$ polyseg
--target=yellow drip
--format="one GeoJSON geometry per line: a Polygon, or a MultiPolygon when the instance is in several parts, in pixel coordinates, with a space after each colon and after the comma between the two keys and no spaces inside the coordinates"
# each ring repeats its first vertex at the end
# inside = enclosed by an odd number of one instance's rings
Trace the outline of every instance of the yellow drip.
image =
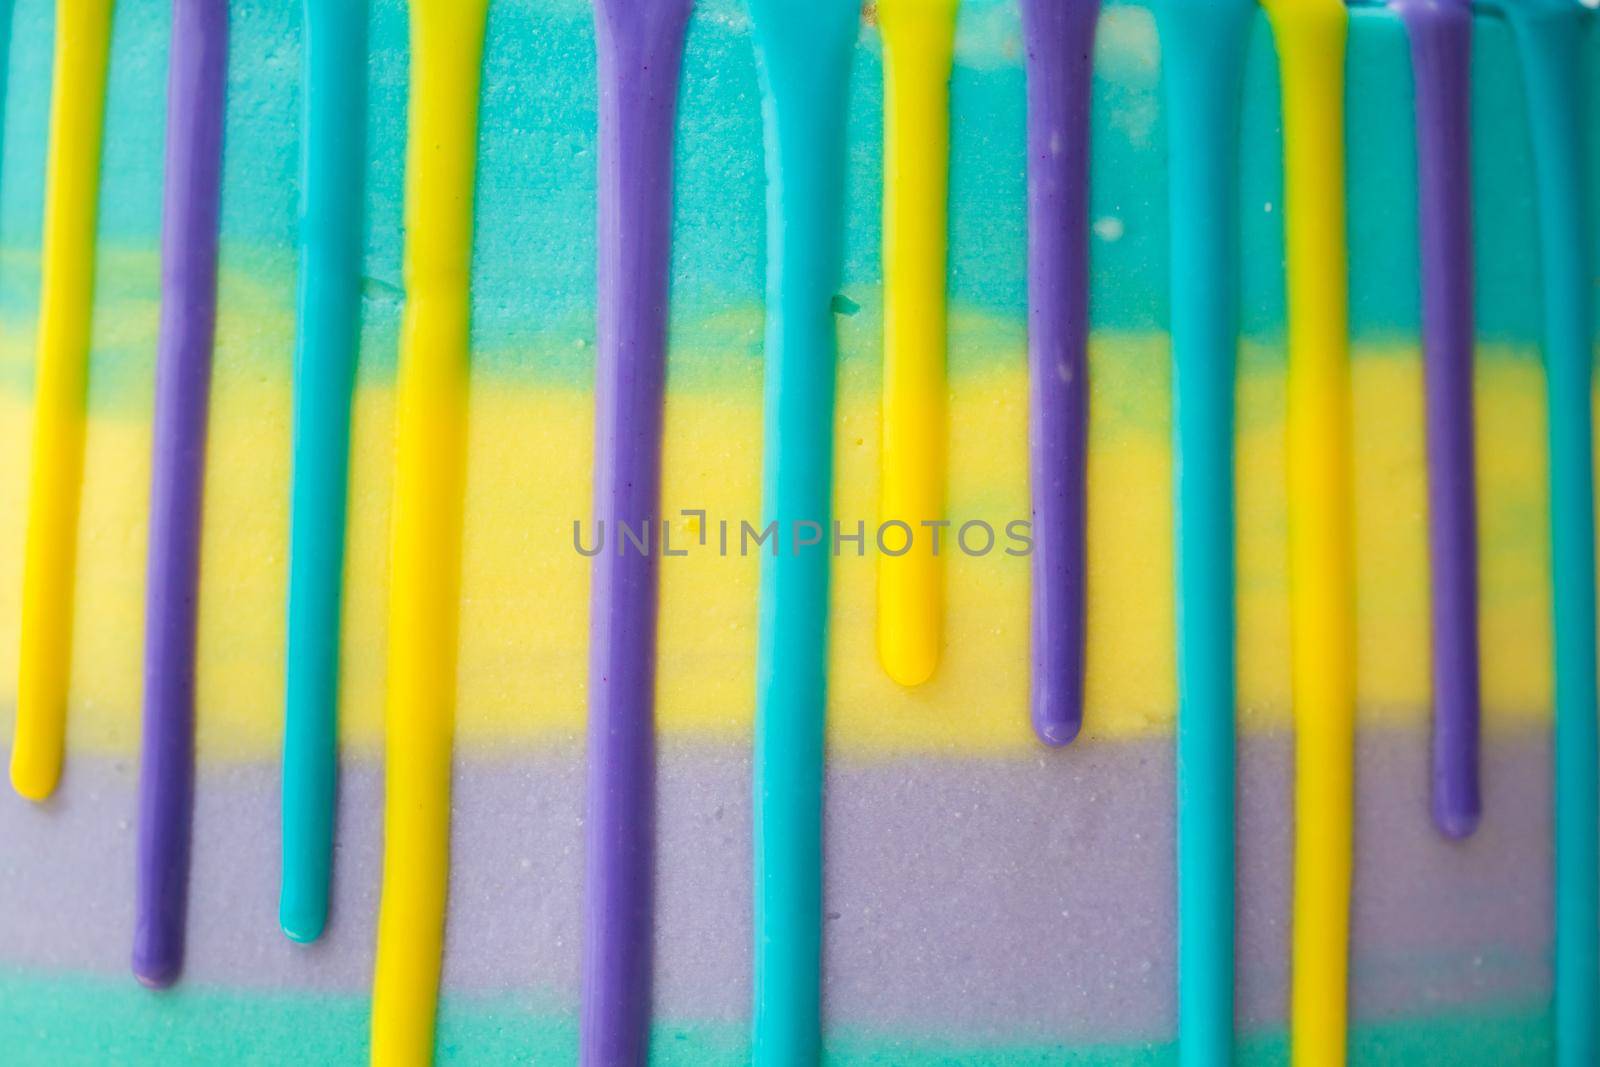
{"type": "MultiPolygon", "coordinates": [[[[944,606],[943,569],[932,549],[934,530],[921,524],[944,519],[946,480],[946,276],[949,127],[949,91],[957,0],[881,0],[876,10],[883,37],[885,96],[884,171],[884,369],[880,521],[904,521],[914,533],[910,550],[900,557],[881,556],[878,571],[878,649],[885,672],[902,685],[919,685],[937,668],[942,642],[944,606]]],[[[945,530],[940,553],[948,552],[954,534],[945,530]]]]}
{"type": "Polygon", "coordinates": [[[1287,389],[1287,433],[1291,688],[1296,733],[1295,838],[1292,938],[1291,1042],[1294,1062],[1301,1065],[1344,1064],[1346,1043],[1349,901],[1352,873],[1353,744],[1356,693],[1350,375],[1348,346],[1343,97],[1347,14],[1342,0],[1266,0],[1280,59],[1284,132],[1289,366],[1287,389]]]}
{"type": "Polygon", "coordinates": [[[113,0],[62,0],[58,2],[44,222],[42,280],[23,590],[17,710],[10,776],[17,793],[36,801],[52,794],[61,773],[71,661],[76,553],[85,446],[87,386],[103,119],[113,0]]]}
{"type": "Polygon", "coordinates": [[[405,292],[398,387],[387,672],[385,843],[372,1013],[372,1063],[385,1065],[430,1063],[432,1055],[447,890],[451,761],[455,702],[469,355],[469,290],[479,85],[488,0],[412,0],[410,122],[407,144],[405,292]]]}

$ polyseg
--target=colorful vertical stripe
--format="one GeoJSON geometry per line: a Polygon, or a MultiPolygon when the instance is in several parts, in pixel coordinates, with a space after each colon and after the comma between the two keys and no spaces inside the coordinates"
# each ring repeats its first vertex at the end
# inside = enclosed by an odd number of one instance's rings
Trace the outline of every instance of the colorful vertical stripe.
{"type": "Polygon", "coordinates": [[[932,677],[941,655],[944,611],[943,566],[934,541],[944,516],[948,427],[946,422],[947,272],[950,92],[957,0],[880,0],[876,8],[884,54],[884,207],[883,212],[884,362],[880,523],[899,520],[910,530],[908,550],[900,555],[878,554],[878,657],[889,676],[902,685],[916,686],[932,677]]]}
{"type": "Polygon", "coordinates": [[[1291,1043],[1296,1064],[1343,1064],[1345,1057],[1348,1003],[1348,939],[1352,874],[1355,653],[1351,414],[1348,342],[1348,279],[1344,170],[1344,65],[1348,15],[1341,0],[1270,0],[1266,5],[1280,57],[1285,175],[1288,359],[1287,403],[1291,684],[1296,727],[1294,880],[1292,914],[1291,1043]]]}
{"type": "Polygon", "coordinates": [[[280,925],[289,938],[306,943],[319,937],[326,923],[334,828],[340,635],[351,398],[359,346],[365,189],[366,0],[306,0],[299,286],[294,379],[293,477],[291,490],[283,776],[280,925]]]}
{"type": "Polygon", "coordinates": [[[79,508],[82,483],[101,152],[113,0],[58,0],[44,215],[43,257],[22,600],[21,642],[16,716],[10,767],[12,786],[27,799],[43,800],[54,791],[62,770],[70,676],[79,508]]]}
{"type": "MultiPolygon", "coordinates": [[[[755,1062],[812,1064],[821,1058],[822,799],[836,338],[832,329],[843,234],[844,123],[858,12],[852,0],[752,0],[768,143],[769,267],[764,517],[777,538],[762,556],[755,737],[755,1062]]],[[[406,248],[389,648],[386,851],[372,1016],[374,1062],[427,1062],[433,1047],[449,860],[451,774],[472,317],[470,291],[477,119],[488,0],[413,0],[406,248]]],[[[1208,1064],[1234,1053],[1234,375],[1239,301],[1239,111],[1251,0],[1158,0],[1170,136],[1179,715],[1176,729],[1181,1058],[1208,1064]]],[[[1341,1063],[1346,1056],[1351,881],[1355,662],[1343,73],[1347,14],[1338,0],[1268,0],[1281,58],[1288,260],[1288,474],[1293,682],[1296,719],[1292,1052],[1299,1063],[1341,1063]]],[[[182,966],[194,768],[196,614],[229,30],[227,0],[174,0],[153,447],[134,971],[151,986],[175,981],[182,966]]],[[[1556,635],[1556,1015],[1562,1064],[1590,1064],[1600,1052],[1600,812],[1597,813],[1592,405],[1592,254],[1586,205],[1585,15],[1567,0],[1506,0],[1523,63],[1534,139],[1548,396],[1553,599],[1556,635]]],[[[360,327],[365,6],[308,3],[304,232],[298,342],[285,778],[283,925],[292,937],[315,938],[326,917],[335,761],[341,557],[351,389],[360,327]]],[[[1032,470],[1040,559],[1034,625],[1035,726],[1046,743],[1066,743],[1082,722],[1088,111],[1095,0],[1027,0],[1032,470]]],[[[1433,819],[1451,837],[1467,836],[1479,819],[1469,140],[1470,10],[1463,0],[1398,0],[1416,71],[1434,656],[1433,819]]],[[[658,522],[672,228],[672,142],[688,0],[595,0],[600,83],[596,518],[649,530],[658,522]]],[[[649,1055],[654,806],[656,562],[618,536],[594,564],[582,1063],[635,1064],[649,1055]]],[[[28,604],[63,640],[32,646],[37,692],[65,707],[110,0],[61,0],[45,246],[33,492],[52,494],[30,522],[28,604]]],[[[949,72],[956,0],[882,0],[887,66],[885,518],[942,513],[949,72]]],[[[884,663],[901,682],[931,675],[937,665],[942,597],[938,570],[886,567],[879,593],[884,663]]],[[[22,793],[44,796],[61,769],[62,716],[20,711],[12,775],[22,793]]]]}
{"type": "Polygon", "coordinates": [[[1163,0],[1155,9],[1161,43],[1169,150],[1174,434],[1177,606],[1177,784],[1179,1053],[1183,1064],[1199,1066],[1230,1062],[1234,1038],[1235,812],[1234,400],[1240,273],[1239,162],[1244,69],[1256,8],[1255,0],[1163,0]]]}
{"type": "Polygon", "coordinates": [[[1395,0],[1409,39],[1415,83],[1422,315],[1427,441],[1433,705],[1431,810],[1436,827],[1449,838],[1470,836],[1482,815],[1479,764],[1481,706],[1478,638],[1477,544],[1473,409],[1473,361],[1474,339],[1470,124],[1471,7],[1467,0],[1395,0]]]}
{"type": "Polygon", "coordinates": [[[1570,0],[1505,0],[1498,6],[1511,24],[1518,49],[1532,135],[1543,306],[1543,352],[1547,384],[1551,563],[1555,648],[1555,1000],[1558,1064],[1576,1067],[1600,1061],[1600,797],[1597,748],[1595,546],[1592,441],[1593,277],[1588,234],[1586,154],[1592,119],[1584,115],[1584,55],[1588,14],[1570,0]]]}
{"type": "Polygon", "coordinates": [[[1027,79],[1029,439],[1032,533],[1031,646],[1031,714],[1035,733],[1046,745],[1064,745],[1077,736],[1083,721],[1086,588],[1086,468],[1088,409],[1088,183],[1092,50],[1099,0],[1022,0],[1027,79]]]}
{"type": "Polygon", "coordinates": [[[599,93],[599,205],[594,518],[612,529],[615,549],[599,551],[592,567],[583,970],[579,1060],[586,1067],[630,1067],[648,1059],[654,926],[655,708],[658,555],[630,549],[620,527],[646,532],[660,523],[660,494],[673,200],[673,152],[678,85],[690,0],[595,0],[599,93]]]}
{"type": "Polygon", "coordinates": [[[194,778],[195,659],[202,504],[209,394],[216,314],[216,276],[229,13],[227,0],[174,0],[170,42],[163,220],[161,310],[157,348],[146,597],[143,730],[140,770],[133,970],[140,981],[155,988],[172,984],[182,968],[187,905],[194,778]]]}
{"type": "Polygon", "coordinates": [[[447,893],[453,730],[454,726],[470,338],[470,281],[480,76],[489,0],[413,0],[410,6],[411,77],[407,144],[404,272],[406,293],[397,388],[397,433],[391,555],[385,761],[385,842],[372,1009],[372,1063],[423,1064],[431,1062],[447,893]]]}
{"type": "Polygon", "coordinates": [[[836,341],[833,306],[842,260],[845,123],[849,73],[860,22],[857,0],[750,0],[763,94],[768,191],[763,487],[763,524],[778,524],[773,552],[762,556],[759,594],[754,772],[754,1062],[759,1066],[816,1063],[820,1054],[823,745],[826,693],[836,341]]]}

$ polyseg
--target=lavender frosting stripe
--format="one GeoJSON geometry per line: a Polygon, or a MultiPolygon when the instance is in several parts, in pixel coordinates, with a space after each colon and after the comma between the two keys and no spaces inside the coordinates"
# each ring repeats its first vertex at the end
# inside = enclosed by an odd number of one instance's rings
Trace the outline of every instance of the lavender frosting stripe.
{"type": "Polygon", "coordinates": [[[1397,0],[1395,6],[1406,25],[1415,79],[1429,517],[1433,706],[1432,816],[1440,832],[1454,839],[1472,834],[1481,816],[1479,770],[1480,675],[1477,624],[1477,549],[1473,417],[1473,270],[1470,131],[1471,8],[1466,0],[1397,0]]]}
{"type": "Polygon", "coordinates": [[[1085,631],[1088,272],[1087,213],[1091,52],[1099,0],[1024,0],[1022,6],[1027,78],[1029,441],[1033,531],[1031,629],[1031,712],[1035,733],[1048,745],[1069,743],[1081,728],[1085,631]]]}
{"type": "MultiPolygon", "coordinates": [[[[826,785],[828,842],[825,1015],[832,1029],[901,1027],[908,1033],[1072,1041],[1169,1036],[1176,1031],[1173,749],[1170,741],[1106,742],[1082,738],[1070,759],[831,761],[826,785]]],[[[1372,730],[1358,739],[1357,874],[1352,936],[1355,1017],[1367,1020],[1532,1002],[1551,995],[1551,800],[1549,731],[1485,738],[1484,794],[1495,815],[1467,842],[1445,841],[1426,821],[1428,740],[1424,730],[1372,730]]],[[[583,752],[578,746],[464,755],[454,791],[454,848],[443,986],[445,998],[513,992],[516,1003],[578,1009],[582,920],[583,752]]],[[[341,851],[326,936],[310,948],[284,940],[274,924],[279,771],[274,763],[202,768],[195,812],[194,899],[185,986],[364,993],[368,985],[381,853],[382,771],[372,759],[347,763],[338,796],[341,851]]],[[[750,797],[748,747],[663,741],[659,753],[655,1017],[737,1023],[750,1014],[750,797]]],[[[30,856],[30,878],[0,879],[0,966],[115,975],[131,922],[133,772],[121,761],[85,755],[74,762],[73,788],[44,810],[0,796],[0,836],[11,854],[30,856]]],[[[1282,1025],[1286,1010],[1293,753],[1285,738],[1248,736],[1239,745],[1238,1021],[1243,1030],[1282,1025]]]]}
{"type": "Polygon", "coordinates": [[[648,530],[658,519],[672,205],[672,161],[677,87],[690,0],[595,0],[599,68],[599,235],[595,477],[596,519],[612,528],[614,549],[597,554],[592,570],[590,676],[580,1062],[587,1067],[628,1067],[646,1060],[651,1013],[655,791],[654,699],[658,581],[656,553],[627,551],[617,524],[648,530]]]}
{"type": "Polygon", "coordinates": [[[162,298],[157,350],[146,599],[143,728],[139,782],[133,970],[140,981],[155,988],[172,984],[182,969],[188,888],[194,775],[195,652],[201,517],[208,398],[215,322],[217,240],[228,24],[227,0],[173,0],[162,235],[162,298]]]}

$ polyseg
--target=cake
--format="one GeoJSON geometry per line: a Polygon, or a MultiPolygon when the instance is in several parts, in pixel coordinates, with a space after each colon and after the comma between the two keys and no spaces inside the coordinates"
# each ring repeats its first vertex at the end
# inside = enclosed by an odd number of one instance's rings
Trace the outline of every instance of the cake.
{"type": "Polygon", "coordinates": [[[1059,0],[649,0],[121,0],[13,0],[0,163],[0,724],[15,786],[0,801],[0,1058],[9,1063],[1144,1064],[1597,1062],[1594,539],[1590,415],[1598,71],[1592,15],[1565,0],[1512,0],[1476,13],[1452,0],[1093,3],[1059,0]]]}

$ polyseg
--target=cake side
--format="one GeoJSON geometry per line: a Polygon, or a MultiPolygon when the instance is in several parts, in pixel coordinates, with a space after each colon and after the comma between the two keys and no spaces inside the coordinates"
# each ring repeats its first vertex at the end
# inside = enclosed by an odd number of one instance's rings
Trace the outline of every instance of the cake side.
{"type": "MultiPolygon", "coordinates": [[[[371,21],[366,298],[355,414],[342,679],[343,747],[334,926],[309,950],[278,936],[275,912],[298,141],[297,12],[235,5],[225,146],[221,307],[208,460],[199,646],[201,780],[186,988],[160,1000],[143,996],[124,979],[158,255],[165,14],[133,0],[118,9],[110,85],[69,750],[62,796],[40,809],[0,802],[18,868],[0,884],[14,1048],[59,1018],[86,1052],[122,1039],[107,1028],[218,1060],[252,1041],[324,1041],[331,1060],[364,1043],[381,829],[378,822],[394,360],[401,298],[400,192],[405,127],[405,10],[377,3],[371,21]]],[[[1109,1061],[1170,1042],[1174,1011],[1170,376],[1165,332],[1166,204],[1157,40],[1142,8],[1110,6],[1101,18],[1093,131],[1089,698],[1080,746],[1060,754],[1035,749],[1026,722],[1027,561],[995,552],[949,558],[947,649],[936,679],[915,691],[883,678],[873,650],[873,558],[843,553],[835,564],[828,781],[826,1015],[832,1056],[1044,1058],[1063,1043],[1103,1049],[1109,1061]]],[[[1397,22],[1379,11],[1353,19],[1348,61],[1361,713],[1353,1004],[1357,1049],[1457,1042],[1464,1063],[1505,1057],[1498,1049],[1548,1041],[1550,695],[1541,378],[1527,134],[1502,24],[1478,20],[1475,172],[1480,286],[1477,358],[1488,818],[1468,845],[1433,838],[1427,822],[1427,601],[1413,149],[1406,53],[1397,22]]],[[[475,259],[471,406],[452,882],[440,1057],[569,1056],[575,1036],[588,564],[572,543],[574,521],[587,521],[593,421],[594,42],[584,3],[499,4],[489,21],[475,259]]],[[[664,561],[658,717],[662,731],[657,1057],[743,1058],[749,998],[749,753],[757,559],[712,550],[664,561]]],[[[1243,342],[1239,378],[1240,1019],[1251,1048],[1272,1057],[1284,1026],[1291,772],[1284,553],[1282,202],[1276,80],[1270,35],[1258,26],[1248,79],[1242,200],[1246,220],[1243,342]]],[[[743,8],[705,4],[695,15],[684,65],[664,501],[717,522],[758,516],[763,235],[759,101],[743,8]]],[[[951,516],[1004,524],[1027,514],[1021,31],[1008,4],[969,3],[962,9],[954,84],[951,267],[951,516]]],[[[880,297],[880,70],[875,30],[863,29],[851,99],[848,250],[840,303],[836,515],[876,525],[880,297]]],[[[0,165],[0,441],[24,457],[27,447],[50,16],[41,0],[18,0],[0,165]]],[[[13,684],[25,462],[0,473],[0,714],[13,684]]],[[[699,548],[688,516],[673,525],[699,548]]]]}

